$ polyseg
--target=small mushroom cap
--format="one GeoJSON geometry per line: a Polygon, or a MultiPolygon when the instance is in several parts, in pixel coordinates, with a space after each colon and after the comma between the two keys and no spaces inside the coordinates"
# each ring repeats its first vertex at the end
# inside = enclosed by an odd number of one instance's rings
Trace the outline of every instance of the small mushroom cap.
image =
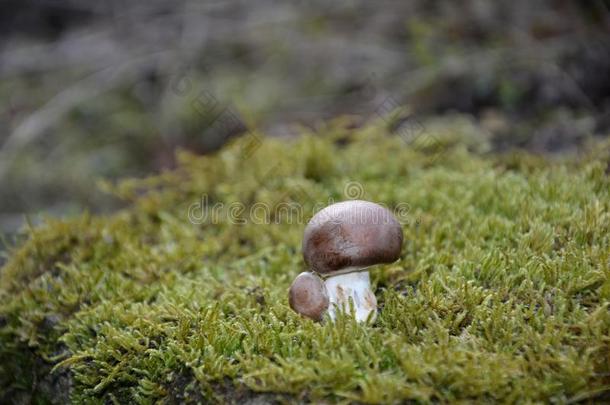
{"type": "Polygon", "coordinates": [[[294,311],[302,315],[317,321],[321,320],[328,308],[329,304],[329,300],[325,286],[322,280],[314,274],[309,272],[303,272],[296,277],[289,290],[289,305],[294,311]]]}
{"type": "Polygon", "coordinates": [[[310,221],[305,229],[302,247],[305,261],[312,270],[321,274],[329,274],[347,272],[350,268],[359,269],[382,263],[391,263],[400,257],[403,235],[401,226],[391,211],[377,204],[371,202],[358,200],[339,202],[329,206],[318,212],[310,221]]]}

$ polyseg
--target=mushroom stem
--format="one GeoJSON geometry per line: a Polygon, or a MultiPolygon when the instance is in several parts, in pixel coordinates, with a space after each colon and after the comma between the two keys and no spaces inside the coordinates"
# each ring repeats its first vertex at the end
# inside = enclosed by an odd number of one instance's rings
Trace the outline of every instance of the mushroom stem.
{"type": "Polygon", "coordinates": [[[372,311],[373,313],[372,321],[375,318],[377,305],[376,297],[371,290],[370,285],[370,276],[368,271],[361,271],[337,275],[329,277],[325,280],[325,284],[329,300],[329,305],[328,312],[333,322],[336,318],[336,311],[341,311],[350,312],[350,297],[353,302],[354,310],[354,315],[357,321],[361,322],[366,321],[372,311]]]}

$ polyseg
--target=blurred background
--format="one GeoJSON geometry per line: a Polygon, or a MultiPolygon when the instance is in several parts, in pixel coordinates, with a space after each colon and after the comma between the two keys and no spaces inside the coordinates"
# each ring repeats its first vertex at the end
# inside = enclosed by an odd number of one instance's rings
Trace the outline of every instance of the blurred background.
{"type": "Polygon", "coordinates": [[[67,0],[0,0],[0,234],[12,236],[27,221],[36,223],[41,214],[59,216],[83,212],[109,212],[120,205],[97,189],[97,180],[156,173],[174,165],[174,151],[179,148],[202,154],[213,152],[233,137],[255,129],[270,136],[286,137],[298,134],[299,126],[313,128],[342,115],[355,127],[402,105],[425,127],[467,131],[477,141],[471,146],[486,154],[520,148],[547,154],[575,153],[590,138],[609,136],[610,125],[610,1],[429,1],[278,1],[270,0],[230,1],[150,0],[143,2],[67,0]]]}

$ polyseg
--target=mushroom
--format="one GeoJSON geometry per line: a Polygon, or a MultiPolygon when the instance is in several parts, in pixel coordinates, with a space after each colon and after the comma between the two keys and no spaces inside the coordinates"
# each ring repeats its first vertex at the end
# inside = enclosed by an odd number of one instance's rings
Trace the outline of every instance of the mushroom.
{"type": "Polygon", "coordinates": [[[329,304],[329,300],[323,280],[315,274],[310,272],[303,272],[298,275],[291,286],[289,292],[289,305],[294,311],[312,319],[318,321],[322,319],[328,308],[329,304]]]}
{"type": "MultiPolygon", "coordinates": [[[[303,247],[304,258],[311,271],[322,277],[328,302],[327,309],[331,319],[335,319],[337,310],[348,311],[352,300],[355,318],[359,321],[366,321],[372,313],[374,319],[377,304],[375,296],[371,290],[368,268],[373,265],[393,262],[399,258],[403,239],[402,229],[398,221],[389,210],[375,203],[357,200],[351,200],[330,205],[317,213],[309,222],[304,232],[303,247]]],[[[296,284],[305,285],[300,277],[318,277],[311,273],[301,273],[291,288],[291,298],[296,284]]],[[[296,307],[291,304],[292,308],[301,313],[296,307]]],[[[318,285],[312,281],[312,285],[318,285]]]]}

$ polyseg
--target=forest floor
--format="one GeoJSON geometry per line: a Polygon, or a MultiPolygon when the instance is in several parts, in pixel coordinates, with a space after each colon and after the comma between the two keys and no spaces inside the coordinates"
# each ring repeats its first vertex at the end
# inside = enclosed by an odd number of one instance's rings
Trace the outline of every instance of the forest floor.
{"type": "Polygon", "coordinates": [[[249,133],[207,157],[180,153],[176,168],[159,176],[105,185],[125,203],[125,208],[111,215],[82,215],[63,220],[51,219],[27,232],[27,241],[10,251],[10,258],[0,273],[0,402],[165,403],[226,402],[230,403],[335,402],[391,403],[413,400],[420,402],[553,402],[608,401],[610,383],[610,209],[609,144],[598,140],[587,145],[578,157],[541,157],[524,151],[488,154],[471,152],[467,145],[485,143],[467,131],[429,132],[420,143],[409,143],[380,119],[355,129],[345,120],[337,120],[318,130],[287,140],[249,133]],[[300,249],[304,226],[315,210],[331,202],[356,198],[383,203],[395,212],[406,236],[399,261],[371,269],[373,288],[379,302],[378,318],[371,324],[358,324],[347,316],[317,324],[296,314],[288,307],[287,290],[294,277],[305,269],[300,249]]]}

